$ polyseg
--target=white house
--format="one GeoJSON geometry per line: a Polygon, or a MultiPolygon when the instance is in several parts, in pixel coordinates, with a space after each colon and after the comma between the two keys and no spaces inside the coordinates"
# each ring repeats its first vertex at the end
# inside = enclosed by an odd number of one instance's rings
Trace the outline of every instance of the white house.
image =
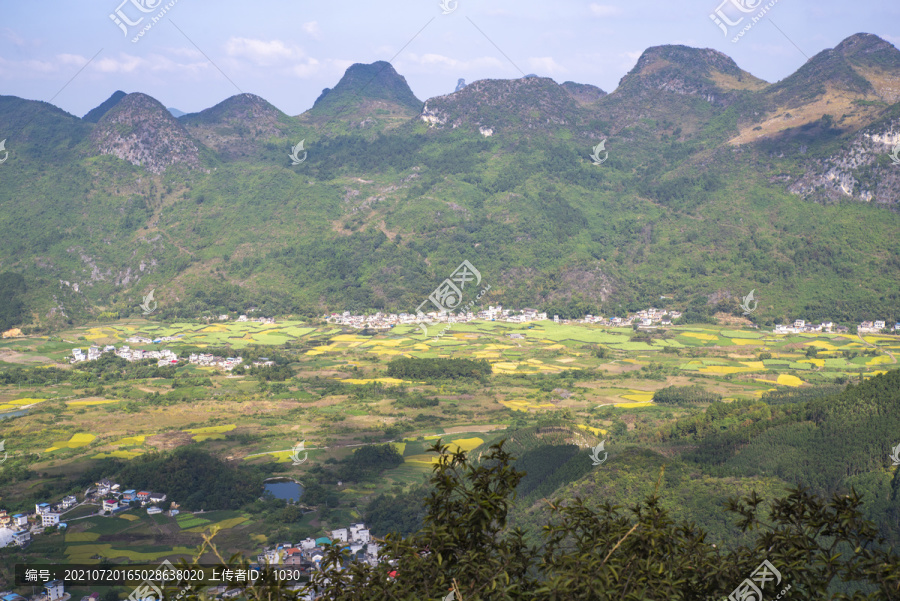
{"type": "Polygon", "coordinates": [[[118,508],[118,501],[115,499],[104,499],[102,503],[102,509],[105,511],[112,511],[118,508]]]}
{"type": "Polygon", "coordinates": [[[23,530],[24,531],[15,532],[13,535],[13,541],[16,545],[23,546],[32,539],[29,531],[23,530]]]}
{"type": "Polygon", "coordinates": [[[350,539],[355,542],[362,543],[368,543],[370,539],[370,533],[363,523],[352,524],[350,528],[350,539]]]}
{"type": "Polygon", "coordinates": [[[59,524],[60,514],[56,513],[45,513],[41,515],[42,521],[42,526],[47,527],[53,526],[59,524]]]}
{"type": "Polygon", "coordinates": [[[316,544],[315,540],[311,538],[307,538],[302,541],[299,545],[303,550],[309,550],[315,548],[316,544]]]}
{"type": "Polygon", "coordinates": [[[65,595],[64,588],[64,583],[61,579],[48,582],[44,585],[47,597],[52,601],[56,601],[60,599],[65,595]]]}
{"type": "Polygon", "coordinates": [[[35,508],[36,510],[36,514],[40,515],[51,512],[51,507],[49,503],[39,503],[41,504],[36,504],[35,508]]]}
{"type": "Polygon", "coordinates": [[[147,508],[147,512],[150,516],[151,515],[162,513],[162,509],[156,506],[151,506],[147,508]]]}
{"type": "Polygon", "coordinates": [[[77,500],[74,495],[70,495],[63,498],[60,504],[61,504],[64,509],[67,509],[77,504],[77,500]]]}
{"type": "Polygon", "coordinates": [[[13,526],[25,526],[27,523],[27,514],[15,514],[12,516],[13,520],[13,526]]]}
{"type": "Polygon", "coordinates": [[[345,527],[340,529],[334,530],[331,533],[331,538],[334,540],[339,540],[342,542],[348,542],[348,531],[345,527]]]}

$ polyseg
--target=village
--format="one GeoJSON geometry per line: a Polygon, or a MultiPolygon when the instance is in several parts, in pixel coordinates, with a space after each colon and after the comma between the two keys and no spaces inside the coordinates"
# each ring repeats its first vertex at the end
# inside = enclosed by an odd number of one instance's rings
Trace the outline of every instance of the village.
{"type": "MultiPolygon", "coordinates": [[[[105,353],[111,353],[130,362],[155,359],[159,367],[177,365],[180,361],[175,352],[167,349],[161,350],[149,350],[132,349],[126,344],[117,349],[114,345],[108,345],[102,348],[98,346],[90,346],[86,352],[80,348],[73,348],[70,363],[78,363],[97,360],[105,353]]],[[[243,357],[222,357],[207,353],[190,353],[187,358],[187,363],[205,367],[214,367],[229,371],[243,363],[243,357]]],[[[251,364],[255,366],[271,366],[275,363],[264,356],[251,364]]],[[[132,337],[125,341],[135,343],[149,343],[158,342],[162,339],[152,341],[148,339],[139,337],[132,337]]]]}
{"type": "Polygon", "coordinates": [[[308,538],[295,544],[287,543],[281,543],[264,549],[257,557],[258,566],[295,566],[301,571],[310,571],[318,569],[324,556],[325,548],[330,545],[340,543],[349,549],[351,559],[355,561],[363,561],[377,566],[379,546],[371,536],[369,530],[364,523],[355,523],[346,528],[342,528],[331,531],[329,537],[308,538]]]}
{"type": "MultiPolygon", "coordinates": [[[[549,320],[547,313],[530,308],[515,310],[491,305],[486,310],[454,314],[449,312],[409,313],[377,313],[370,315],[353,315],[348,311],[322,316],[329,323],[360,329],[386,330],[398,325],[446,323],[465,323],[477,320],[486,321],[505,321],[511,323],[526,323],[549,320]]],[[[589,314],[580,319],[560,319],[558,315],[554,315],[552,321],[556,323],[594,324],[612,327],[625,327],[636,326],[641,329],[673,326],[674,321],[682,317],[683,312],[675,310],[663,310],[652,307],[621,317],[604,317],[589,314]]],[[[796,319],[790,324],[775,324],[773,332],[779,334],[812,332],[841,333],[849,331],[848,326],[836,325],[831,320],[815,324],[803,319],[796,319]]],[[[857,327],[858,333],[875,333],[887,330],[886,320],[862,321],[857,327]]],[[[889,331],[900,331],[900,321],[891,327],[889,331]]]]}
{"type": "MultiPolygon", "coordinates": [[[[79,504],[75,495],[66,496],[56,503],[41,502],[36,504],[34,512],[19,513],[10,515],[7,510],[0,509],[0,547],[12,544],[24,547],[30,543],[33,536],[46,532],[50,529],[65,529],[69,526],[63,519],[66,514],[77,507],[93,505],[98,507],[98,512],[74,518],[79,519],[96,515],[102,516],[113,515],[135,507],[147,507],[146,511],[150,515],[161,513],[165,510],[158,506],[167,500],[166,494],[146,491],[126,490],[122,491],[120,485],[107,479],[103,479],[85,491],[83,501],[79,504]]],[[[168,514],[173,516],[179,513],[177,504],[172,502],[168,514]]]]}
{"type": "MultiPolygon", "coordinates": [[[[281,543],[263,549],[250,568],[256,570],[263,568],[287,568],[296,588],[320,567],[328,546],[338,544],[349,549],[351,561],[363,561],[373,566],[379,564],[379,546],[364,523],[355,523],[347,527],[330,531],[328,536],[308,538],[296,543],[281,543]]],[[[158,506],[166,500],[166,494],[131,490],[120,491],[121,486],[105,478],[86,491],[85,502],[101,500],[102,508],[97,515],[111,515],[130,509],[147,506],[146,512],[151,515],[164,511],[158,506]]],[[[64,512],[78,505],[75,496],[67,496],[58,504],[41,503],[36,506],[34,513],[6,516],[6,511],[0,511],[6,523],[14,523],[25,526],[32,524],[31,530],[17,531],[15,544],[26,546],[31,539],[31,532],[43,532],[49,527],[65,528],[66,524],[58,520],[64,512]]],[[[49,581],[36,570],[32,570],[34,583],[43,585],[43,592],[31,597],[30,601],[70,601],[70,594],[65,592],[65,583],[60,580],[49,581]]],[[[241,592],[224,584],[207,588],[207,594],[220,598],[232,598],[241,592]]],[[[0,601],[29,601],[24,597],[12,592],[0,592],[0,601]]],[[[99,601],[99,593],[93,593],[80,601],[99,601]]],[[[178,515],[177,504],[172,503],[167,515],[178,515]]],[[[312,593],[307,593],[306,598],[312,598],[312,593]]]]}

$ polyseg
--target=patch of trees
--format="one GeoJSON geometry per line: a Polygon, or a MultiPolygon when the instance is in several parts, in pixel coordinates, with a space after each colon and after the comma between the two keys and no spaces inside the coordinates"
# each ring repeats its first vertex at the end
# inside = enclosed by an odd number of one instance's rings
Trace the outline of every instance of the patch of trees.
{"type": "Polygon", "coordinates": [[[579,479],[592,468],[592,463],[587,453],[574,444],[544,445],[525,451],[514,464],[515,469],[522,471],[524,475],[517,489],[517,493],[525,502],[548,497],[561,486],[579,479]]]}
{"type": "Polygon", "coordinates": [[[685,405],[703,403],[710,403],[721,401],[721,395],[707,391],[702,387],[698,385],[692,386],[670,386],[659,390],[654,393],[653,401],[660,404],[679,405],[685,405]]]}
{"type": "Polygon", "coordinates": [[[395,402],[399,406],[413,408],[418,408],[435,407],[439,405],[439,400],[436,398],[430,398],[418,393],[414,393],[399,397],[395,402]]]}
{"type": "Polygon", "coordinates": [[[399,495],[381,494],[369,503],[364,513],[366,523],[374,535],[382,537],[390,533],[394,533],[406,536],[417,531],[422,527],[425,514],[423,498],[426,494],[425,487],[399,495]]]}
{"type": "Polygon", "coordinates": [[[338,478],[343,481],[357,482],[375,479],[385,470],[397,467],[403,463],[403,457],[391,444],[367,446],[360,448],[339,463],[335,471],[338,478]]]}
{"type": "Polygon", "coordinates": [[[118,480],[130,488],[161,492],[188,510],[237,509],[261,496],[264,476],[256,468],[245,466],[233,466],[194,446],[181,447],[170,453],[150,453],[131,460],[117,475],[118,480]]]}
{"type": "Polygon", "coordinates": [[[484,382],[492,372],[491,364],[486,360],[434,358],[397,358],[388,363],[388,376],[393,378],[415,380],[468,379],[472,379],[484,382]]]}
{"type": "Polygon", "coordinates": [[[5,272],[0,275],[0,330],[5,330],[25,322],[28,315],[24,300],[24,296],[27,290],[25,279],[21,274],[10,272],[5,272]]]}
{"type": "Polygon", "coordinates": [[[199,386],[212,387],[212,380],[208,377],[194,377],[192,378],[175,378],[172,383],[172,388],[196,387],[199,386]]]}
{"type": "Polygon", "coordinates": [[[64,370],[53,367],[45,368],[28,368],[16,367],[0,371],[0,384],[13,384],[38,385],[59,382],[68,382],[77,387],[87,387],[133,379],[163,378],[170,379],[175,377],[175,368],[170,366],[158,367],[155,359],[136,362],[129,362],[110,353],[104,353],[98,360],[76,363],[73,370],[64,370]]]}
{"type": "Polygon", "coordinates": [[[293,376],[293,371],[288,365],[275,365],[273,366],[252,366],[249,371],[249,374],[259,378],[262,381],[268,381],[283,382],[293,376]]]}
{"type": "Polygon", "coordinates": [[[767,391],[761,398],[762,401],[772,405],[778,405],[792,403],[800,403],[810,401],[824,397],[828,397],[836,395],[843,391],[844,387],[837,385],[828,385],[805,388],[799,388],[783,390],[767,391]]]}
{"type": "MultiPolygon", "coordinates": [[[[520,528],[508,528],[509,511],[524,474],[512,466],[513,460],[500,443],[491,447],[482,463],[436,445],[433,450],[443,455],[431,478],[432,490],[425,500],[422,528],[406,537],[390,537],[381,548],[382,563],[348,562],[349,549],[341,545],[330,546],[310,583],[318,598],[328,601],[443,598],[450,589],[468,601],[494,601],[559,599],[576,600],[722,599],[735,592],[767,560],[783,577],[761,582],[765,598],[774,598],[786,588],[792,599],[893,599],[900,586],[900,556],[883,546],[876,530],[861,515],[862,500],[855,492],[826,501],[799,487],[767,503],[756,494],[728,499],[726,507],[749,540],[729,550],[717,548],[706,531],[692,523],[676,523],[656,495],[649,495],[629,509],[596,500],[571,499],[552,502],[539,541],[530,542],[520,528]]],[[[289,592],[272,577],[264,576],[240,591],[253,601],[297,600],[303,592],[289,592]]]]}

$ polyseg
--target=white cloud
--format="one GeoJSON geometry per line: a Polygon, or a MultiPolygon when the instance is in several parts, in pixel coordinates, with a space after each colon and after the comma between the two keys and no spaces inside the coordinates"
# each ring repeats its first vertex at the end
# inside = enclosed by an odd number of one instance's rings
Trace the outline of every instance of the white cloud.
{"type": "Polygon", "coordinates": [[[106,73],[131,73],[144,66],[147,62],[143,58],[122,53],[119,58],[106,57],[96,60],[91,64],[94,70],[106,73]]]}
{"type": "Polygon", "coordinates": [[[566,73],[569,71],[558,63],[551,57],[533,57],[528,59],[530,70],[540,76],[558,75],[566,73]]]}
{"type": "MultiPolygon", "coordinates": [[[[454,72],[454,73],[466,70],[487,69],[495,69],[505,66],[510,66],[508,62],[499,60],[494,57],[481,57],[470,60],[461,60],[439,54],[431,53],[420,55],[413,53],[404,53],[400,62],[401,65],[412,64],[416,66],[432,69],[439,67],[445,68],[454,72]]],[[[402,73],[404,69],[402,66],[397,71],[402,73]]]]}
{"type": "Polygon", "coordinates": [[[589,4],[589,10],[593,16],[602,17],[610,17],[622,14],[622,10],[618,7],[610,5],[605,5],[594,3],[589,4]]]}
{"type": "Polygon", "coordinates": [[[267,66],[297,59],[304,56],[303,51],[296,47],[292,48],[279,40],[264,41],[247,38],[231,37],[226,44],[226,53],[233,58],[248,60],[259,66],[267,66]]]}
{"type": "Polygon", "coordinates": [[[57,57],[61,64],[64,64],[82,66],[88,62],[88,59],[82,56],[73,54],[58,54],[57,57]]]}
{"type": "Polygon", "coordinates": [[[311,58],[304,62],[296,65],[291,68],[292,73],[297,76],[303,78],[311,76],[317,73],[321,66],[319,61],[313,58],[311,58]]]}
{"type": "Polygon", "coordinates": [[[302,27],[303,31],[307,33],[311,37],[316,40],[321,40],[321,29],[317,21],[312,21],[303,24],[302,27]]]}
{"type": "Polygon", "coordinates": [[[26,60],[20,64],[24,65],[28,70],[46,73],[55,72],[58,70],[58,63],[49,61],[39,60],[26,60]]]}

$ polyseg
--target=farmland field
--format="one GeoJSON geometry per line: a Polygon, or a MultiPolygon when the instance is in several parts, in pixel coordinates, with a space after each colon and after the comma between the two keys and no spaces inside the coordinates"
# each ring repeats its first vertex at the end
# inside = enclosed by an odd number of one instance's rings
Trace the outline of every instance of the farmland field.
{"type": "MultiPolygon", "coordinates": [[[[24,415],[4,421],[6,448],[12,458],[39,476],[10,486],[4,500],[20,498],[22,508],[40,498],[42,486],[91,470],[104,461],[124,466],[192,445],[227,461],[307,484],[316,467],[339,463],[373,444],[388,441],[402,460],[374,480],[346,483],[329,482],[337,508],[300,512],[286,533],[316,535],[363,515],[366,504],[381,494],[413,490],[431,472],[436,456],[428,450],[439,439],[451,449],[478,454],[516,429],[549,423],[570,425],[568,440],[582,446],[684,415],[687,409],[654,403],[655,392],[669,386],[698,386],[724,399],[756,401],[771,391],[795,390],[869,378],[894,367],[900,336],[867,336],[819,334],[785,336],[732,326],[677,326],[647,335],[631,329],[537,322],[528,325],[494,322],[456,324],[436,343],[415,327],[401,325],[372,336],[327,325],[287,321],[272,325],[248,323],[158,323],[136,320],[72,329],[51,342],[47,337],[0,342],[0,346],[44,357],[34,369],[57,367],[62,375],[43,384],[0,387],[0,409],[28,408],[24,415]],[[92,343],[119,345],[134,334],[151,338],[176,335],[176,341],[131,346],[148,349],[168,348],[179,354],[205,347],[227,347],[233,355],[274,356],[289,370],[285,379],[265,380],[249,371],[230,373],[181,363],[170,372],[119,378],[100,385],[75,376],[91,364],[66,364],[71,349],[92,343]],[[430,380],[389,376],[389,361],[399,357],[485,360],[492,368],[489,380],[430,380]],[[293,446],[304,442],[299,465],[293,446]]],[[[252,554],[281,530],[252,512],[227,510],[150,515],[137,506],[115,517],[96,516],[72,520],[55,558],[94,564],[100,559],[145,561],[190,554],[207,531],[216,530],[224,551],[252,554]]],[[[79,516],[98,510],[85,505],[79,516]]]]}

